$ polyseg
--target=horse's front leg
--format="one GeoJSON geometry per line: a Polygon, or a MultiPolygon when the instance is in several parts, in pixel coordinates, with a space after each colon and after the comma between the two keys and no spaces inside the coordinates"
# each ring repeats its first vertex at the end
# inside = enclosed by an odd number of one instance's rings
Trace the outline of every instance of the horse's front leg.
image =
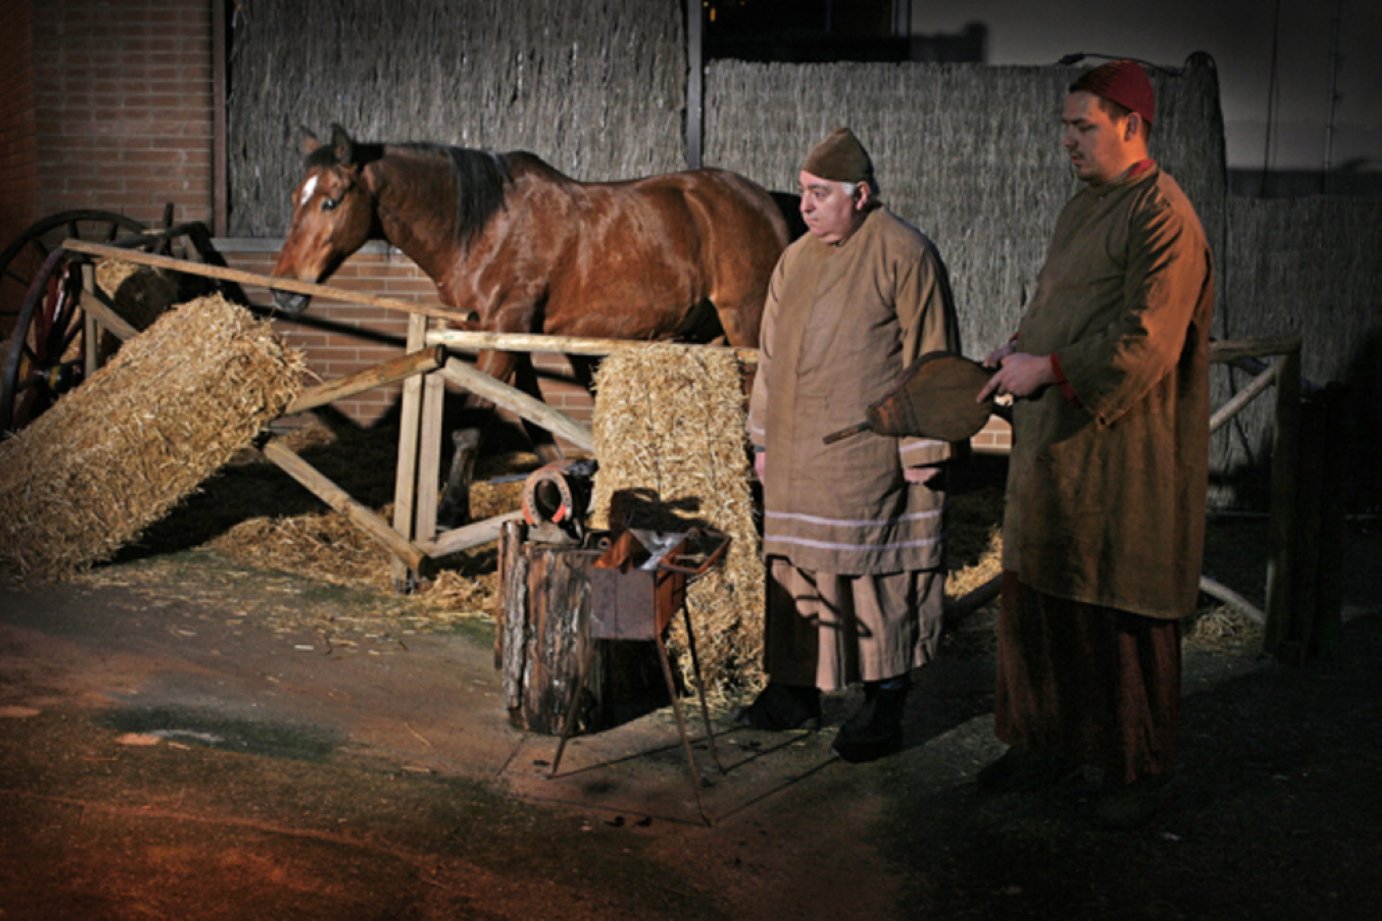
{"type": "MultiPolygon", "coordinates": [[[[482,445],[482,428],[494,407],[493,402],[472,393],[467,395],[462,405],[461,418],[465,421],[451,432],[453,454],[437,509],[437,520],[440,527],[447,528],[459,527],[470,521],[470,488],[473,478],[475,463],[482,445]]],[[[488,351],[478,354],[476,368],[505,383],[513,374],[522,356],[514,353],[488,351]]]]}
{"type": "MultiPolygon", "coordinates": [[[[462,418],[468,421],[452,431],[453,453],[446,481],[443,486],[437,514],[438,524],[444,528],[458,527],[470,521],[469,495],[475,465],[482,443],[482,429],[495,406],[492,402],[474,394],[467,394],[462,407],[462,418]]],[[[481,352],[476,361],[476,368],[499,380],[508,383],[536,398],[542,397],[528,353],[490,352],[481,352]]],[[[562,455],[551,434],[545,430],[524,421],[525,430],[539,457],[545,464],[560,460],[562,455]]]]}

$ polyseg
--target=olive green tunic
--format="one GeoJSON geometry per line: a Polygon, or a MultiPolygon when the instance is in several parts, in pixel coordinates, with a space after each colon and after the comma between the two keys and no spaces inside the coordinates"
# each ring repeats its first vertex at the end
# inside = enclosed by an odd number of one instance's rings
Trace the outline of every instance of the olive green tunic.
{"type": "Polygon", "coordinates": [[[1053,596],[1163,619],[1179,618],[1194,610],[1202,560],[1208,453],[1208,343],[1213,297],[1212,259],[1200,222],[1177,182],[1154,166],[1142,173],[1078,192],[1059,216],[1036,293],[1020,322],[1018,350],[1039,355],[1054,353],[1077,400],[1055,385],[1016,403],[1005,515],[1003,563],[1026,585],[1053,596]]]}
{"type": "Polygon", "coordinates": [[[938,489],[908,485],[902,468],[942,462],[952,454],[949,443],[862,433],[826,446],[824,435],[864,420],[867,407],[887,394],[912,359],[932,350],[959,351],[958,329],[945,270],[931,242],[913,227],[881,208],[869,212],[861,226],[841,244],[827,244],[808,234],[788,246],[772,276],[760,332],[760,362],[750,403],[749,433],[756,447],[766,448],[764,554],[788,559],[799,568],[851,575],[894,573],[939,568],[944,495],[938,489]]]}

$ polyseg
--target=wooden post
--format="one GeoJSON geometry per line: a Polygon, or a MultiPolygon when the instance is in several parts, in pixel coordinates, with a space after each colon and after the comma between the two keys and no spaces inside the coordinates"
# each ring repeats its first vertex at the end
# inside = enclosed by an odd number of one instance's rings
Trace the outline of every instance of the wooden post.
{"type": "Polygon", "coordinates": [[[702,163],[704,115],[703,106],[704,76],[704,56],[703,41],[706,13],[701,3],[694,0],[686,4],[687,70],[686,96],[685,151],[686,169],[691,170],[701,169],[702,163]]]}
{"type": "MultiPolygon", "coordinates": [[[[418,452],[419,424],[421,409],[421,382],[415,375],[404,382],[401,400],[399,445],[397,457],[393,522],[394,529],[403,539],[411,541],[415,535],[414,522],[418,452]]],[[[408,353],[421,349],[426,333],[426,318],[414,314],[409,319],[406,346],[408,353]]],[[[411,575],[401,561],[396,560],[391,565],[391,577],[396,587],[407,589],[411,575]]]]}
{"type": "MultiPolygon", "coordinates": [[[[431,540],[437,535],[437,516],[441,455],[443,415],[445,395],[444,380],[439,373],[428,373],[422,379],[422,395],[418,460],[416,505],[414,535],[419,540],[431,540]]],[[[431,321],[423,319],[423,340],[431,321]]]]}
{"type": "Polygon", "coordinates": [[[1338,388],[1316,391],[1304,399],[1301,429],[1297,524],[1297,547],[1291,625],[1291,642],[1298,644],[1301,657],[1332,653],[1337,647],[1341,632],[1343,507],[1339,486],[1343,478],[1341,458],[1348,452],[1338,447],[1350,444],[1338,417],[1338,388]]]}
{"type": "MultiPolygon", "coordinates": [[[[83,356],[84,380],[90,378],[99,366],[98,344],[101,328],[91,310],[83,309],[83,356]]],[[[84,289],[82,297],[84,308],[95,300],[94,291],[96,287],[93,267],[90,263],[82,267],[84,289]]]]}
{"type": "Polygon", "coordinates": [[[1296,601],[1293,590],[1299,547],[1297,524],[1300,428],[1300,345],[1298,340],[1277,359],[1276,397],[1271,470],[1270,539],[1267,579],[1266,623],[1264,633],[1264,650],[1284,661],[1299,662],[1304,658],[1305,650],[1293,635],[1292,623],[1296,601]]]}

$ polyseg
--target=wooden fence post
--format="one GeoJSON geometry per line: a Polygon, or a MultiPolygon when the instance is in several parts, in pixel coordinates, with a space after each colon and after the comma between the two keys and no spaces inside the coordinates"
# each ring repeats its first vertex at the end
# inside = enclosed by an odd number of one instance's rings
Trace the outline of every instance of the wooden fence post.
{"type": "MultiPolygon", "coordinates": [[[[436,537],[437,525],[444,402],[445,398],[444,379],[440,373],[433,372],[423,376],[418,460],[415,523],[414,537],[420,541],[431,541],[436,537]]],[[[424,337],[431,321],[423,317],[424,337]]]]}
{"type": "Polygon", "coordinates": [[[1293,628],[1298,606],[1294,589],[1299,556],[1298,503],[1300,429],[1300,346],[1298,341],[1277,359],[1276,396],[1271,470],[1270,539],[1267,579],[1267,596],[1264,650],[1284,661],[1297,662],[1304,658],[1305,652],[1293,628]]]}
{"type": "MultiPolygon", "coordinates": [[[[422,381],[415,376],[404,381],[401,401],[399,442],[396,468],[393,528],[406,540],[411,542],[416,535],[414,524],[414,512],[416,501],[419,430],[422,381]]],[[[426,317],[413,313],[409,318],[406,346],[406,351],[411,352],[423,348],[427,330],[426,317]]],[[[390,565],[390,574],[396,588],[407,589],[413,576],[401,561],[394,559],[390,565]]]]}

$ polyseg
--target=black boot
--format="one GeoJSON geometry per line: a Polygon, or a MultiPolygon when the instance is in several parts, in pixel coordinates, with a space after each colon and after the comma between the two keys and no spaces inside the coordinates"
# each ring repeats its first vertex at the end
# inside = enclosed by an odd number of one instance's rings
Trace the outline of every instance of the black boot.
{"type": "Polygon", "coordinates": [[[756,729],[772,731],[783,731],[800,728],[819,729],[821,712],[820,693],[817,688],[788,685],[771,681],[751,704],[738,710],[734,716],[736,722],[756,729]]]}
{"type": "Polygon", "coordinates": [[[872,761],[901,750],[902,738],[902,722],[910,681],[904,678],[878,682],[865,682],[865,702],[841,728],[832,744],[833,749],[845,760],[854,763],[872,761]]]}

